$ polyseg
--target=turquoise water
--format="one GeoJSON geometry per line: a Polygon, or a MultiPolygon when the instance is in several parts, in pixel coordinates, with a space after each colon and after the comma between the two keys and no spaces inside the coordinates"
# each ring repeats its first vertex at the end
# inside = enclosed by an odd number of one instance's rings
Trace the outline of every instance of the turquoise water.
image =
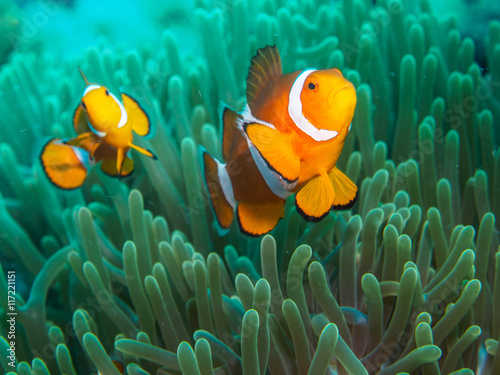
{"type": "Polygon", "coordinates": [[[45,49],[53,50],[59,54],[74,58],[81,54],[89,46],[99,42],[114,45],[120,45],[126,48],[147,43],[153,47],[159,43],[161,34],[164,29],[168,28],[183,39],[183,43],[192,50],[197,36],[193,29],[193,19],[194,5],[193,1],[173,2],[137,1],[70,1],[34,2],[27,1],[21,7],[21,11],[23,26],[20,33],[28,39],[36,39],[38,43],[42,43],[45,49]]]}
{"type": "MultiPolygon", "coordinates": [[[[178,2],[166,1],[160,3],[153,1],[72,1],[66,0],[48,2],[38,1],[21,1],[13,2],[16,6],[14,11],[22,20],[23,26],[19,33],[28,40],[36,39],[36,43],[43,43],[45,48],[56,51],[60,54],[75,57],[87,48],[100,40],[114,45],[121,44],[125,47],[136,46],[142,43],[149,43],[152,47],[159,42],[159,37],[165,28],[172,29],[190,51],[200,48],[199,37],[194,29],[194,20],[195,0],[178,2]]],[[[432,2],[432,8],[435,13],[443,17],[457,16],[458,26],[463,35],[471,37],[480,44],[486,33],[488,21],[500,18],[500,6],[494,1],[489,0],[453,1],[443,0],[432,2]]],[[[418,10],[418,1],[413,0],[406,3],[407,10],[418,10]]],[[[225,5],[223,1],[208,2],[206,3],[221,6],[225,5]]]]}

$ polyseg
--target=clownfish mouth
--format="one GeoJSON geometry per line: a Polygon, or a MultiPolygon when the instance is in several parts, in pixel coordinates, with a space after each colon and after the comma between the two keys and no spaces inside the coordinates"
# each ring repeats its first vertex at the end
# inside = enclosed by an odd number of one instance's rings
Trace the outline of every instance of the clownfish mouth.
{"type": "MultiPolygon", "coordinates": [[[[332,107],[339,104],[336,102],[339,101],[344,102],[345,98],[341,97],[345,95],[347,90],[352,90],[355,92],[354,86],[349,82],[338,90],[332,90],[332,93],[329,95],[328,100],[328,104],[331,108],[332,107]]],[[[349,96],[349,94],[346,95],[349,96]]]]}
{"type": "MultiPolygon", "coordinates": [[[[299,124],[297,124],[299,128],[304,131],[316,141],[326,141],[331,140],[338,136],[343,131],[344,127],[337,131],[332,129],[317,128],[304,117],[303,119],[299,119],[299,124]]],[[[346,98],[348,98],[351,94],[346,93],[347,90],[355,90],[353,85],[349,82],[345,82],[347,83],[338,90],[333,90],[328,97],[327,102],[330,108],[334,107],[341,108],[345,106],[346,98]]],[[[350,125],[347,131],[348,133],[352,127],[350,125]]]]}

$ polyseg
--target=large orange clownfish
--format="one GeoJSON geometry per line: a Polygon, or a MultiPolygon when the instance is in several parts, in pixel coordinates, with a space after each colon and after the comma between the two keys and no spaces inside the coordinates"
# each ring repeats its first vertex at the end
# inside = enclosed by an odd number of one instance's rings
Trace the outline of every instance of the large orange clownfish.
{"type": "Polygon", "coordinates": [[[130,175],[134,168],[133,160],[127,155],[131,148],[145,155],[155,159],[155,155],[148,150],[133,144],[133,131],[141,136],[147,136],[150,132],[151,128],[148,116],[135,100],[126,94],[121,93],[121,101],[110,91],[106,87],[89,82],[81,70],[79,70],[86,84],[82,97],[73,117],[73,125],[78,136],[69,140],[64,141],[58,138],[50,140],[44,147],[41,154],[41,163],[46,174],[52,183],[63,189],[75,189],[82,185],[87,175],[88,166],[94,163],[101,162],[100,167],[106,174],[116,177],[122,177],[130,175]]]}
{"type": "Polygon", "coordinates": [[[357,198],[357,186],[335,166],[350,128],[356,104],[356,92],[351,82],[345,79],[338,69],[319,70],[311,69],[283,74],[279,52],[275,46],[259,49],[253,60],[248,74],[246,91],[247,105],[242,113],[238,114],[228,108],[223,113],[223,164],[204,152],[204,174],[213,207],[219,226],[224,230],[230,228],[235,212],[241,231],[249,236],[259,236],[272,230],[284,214],[284,202],[291,194],[296,193],[295,202],[298,211],[307,221],[318,221],[324,218],[331,209],[347,209],[353,206],[357,198]]]}

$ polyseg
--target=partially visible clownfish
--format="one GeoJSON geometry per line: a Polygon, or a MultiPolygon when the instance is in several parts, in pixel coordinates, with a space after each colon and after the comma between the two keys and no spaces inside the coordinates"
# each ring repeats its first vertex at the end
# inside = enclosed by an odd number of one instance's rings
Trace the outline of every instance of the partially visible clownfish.
{"type": "MultiPolygon", "coordinates": [[[[122,361],[121,361],[117,359],[111,359],[112,364],[113,364],[120,374],[125,374],[125,367],[122,361]]],[[[102,373],[98,372],[97,375],[106,375],[104,374],[100,374],[102,373]]]]}
{"type": "Polygon", "coordinates": [[[233,220],[235,211],[241,231],[249,236],[259,236],[272,230],[284,215],[284,202],[291,194],[296,193],[295,200],[297,210],[307,221],[318,221],[324,218],[331,209],[347,209],[353,206],[357,198],[357,186],[335,166],[344,144],[345,139],[350,130],[356,104],[356,92],[352,83],[345,79],[338,69],[320,70],[310,69],[283,74],[279,52],[275,46],[259,49],[253,60],[248,74],[246,91],[247,105],[242,113],[238,114],[226,107],[223,113],[223,164],[204,152],[204,175],[217,221],[222,230],[228,230],[233,220]]]}
{"type": "Polygon", "coordinates": [[[40,157],[43,168],[50,181],[62,189],[74,189],[79,187],[84,183],[89,165],[94,163],[101,162],[100,166],[103,172],[114,177],[122,177],[130,175],[134,169],[133,161],[127,154],[131,148],[156,160],[155,154],[148,150],[133,144],[133,131],[141,136],[149,135],[151,128],[149,118],[145,112],[134,99],[122,92],[121,101],[105,87],[100,85],[89,82],[81,70],[79,70],[86,84],[82,97],[73,117],[73,125],[78,136],[67,141],[58,138],[50,140],[44,147],[40,157]]]}

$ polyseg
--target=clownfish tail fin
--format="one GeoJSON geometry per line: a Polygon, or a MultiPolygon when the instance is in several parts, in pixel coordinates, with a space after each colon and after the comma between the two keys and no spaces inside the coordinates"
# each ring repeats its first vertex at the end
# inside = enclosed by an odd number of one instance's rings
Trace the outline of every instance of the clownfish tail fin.
{"type": "Polygon", "coordinates": [[[234,209],[235,203],[230,179],[224,165],[218,162],[206,152],[203,152],[204,172],[205,181],[209,194],[213,210],[219,225],[222,230],[228,230],[234,218],[234,209]]]}
{"type": "Polygon", "coordinates": [[[343,210],[350,209],[356,203],[358,191],[357,186],[342,172],[338,168],[334,167],[328,174],[330,180],[334,191],[334,198],[333,205],[332,209],[339,210],[343,210]]]}

